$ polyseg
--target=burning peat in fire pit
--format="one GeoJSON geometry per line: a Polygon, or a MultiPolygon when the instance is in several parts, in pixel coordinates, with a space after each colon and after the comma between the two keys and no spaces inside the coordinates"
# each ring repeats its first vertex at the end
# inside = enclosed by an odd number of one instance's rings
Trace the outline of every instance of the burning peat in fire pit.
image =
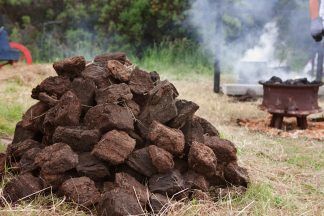
{"type": "Polygon", "coordinates": [[[260,81],[260,84],[268,84],[279,85],[296,86],[302,86],[313,85],[317,85],[321,86],[322,84],[322,82],[315,80],[311,82],[306,78],[290,79],[288,79],[284,81],[280,78],[276,76],[272,76],[268,81],[260,81]]]}
{"type": "Polygon", "coordinates": [[[166,80],[161,80],[157,72],[147,72],[136,67],[127,59],[124,53],[98,55],[93,62],[87,63],[82,56],[71,57],[53,64],[58,76],[48,77],[32,90],[32,97],[40,102],[30,107],[16,127],[13,141],[8,147],[6,154],[0,157],[0,176],[3,172],[5,162],[14,177],[4,186],[3,195],[7,202],[14,203],[22,199],[29,199],[41,192],[46,194],[52,192],[89,209],[96,207],[98,215],[135,215],[164,212],[173,201],[184,201],[194,199],[212,199],[208,194],[210,188],[226,188],[229,192],[233,187],[247,188],[249,180],[247,170],[239,166],[237,160],[237,149],[231,141],[220,138],[218,131],[211,123],[195,114],[199,107],[195,102],[176,98],[180,95],[174,85],[166,80]]]}

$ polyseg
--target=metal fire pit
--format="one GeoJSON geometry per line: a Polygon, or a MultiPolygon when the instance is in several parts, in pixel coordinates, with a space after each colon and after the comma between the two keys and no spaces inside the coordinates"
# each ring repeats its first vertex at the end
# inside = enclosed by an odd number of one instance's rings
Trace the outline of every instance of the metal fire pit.
{"type": "Polygon", "coordinates": [[[308,127],[307,122],[307,116],[311,114],[321,112],[322,110],[318,104],[318,92],[319,88],[322,84],[293,85],[281,84],[274,84],[264,83],[260,82],[263,86],[264,93],[261,108],[266,110],[273,115],[272,116],[270,126],[276,128],[281,129],[284,117],[297,117],[297,124],[300,129],[305,129],[308,127]]]}

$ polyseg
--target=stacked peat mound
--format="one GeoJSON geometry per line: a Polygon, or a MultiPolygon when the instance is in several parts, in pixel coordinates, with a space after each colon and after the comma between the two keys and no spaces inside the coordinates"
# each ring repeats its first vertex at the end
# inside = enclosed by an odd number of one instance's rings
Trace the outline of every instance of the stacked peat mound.
{"type": "Polygon", "coordinates": [[[15,202],[24,197],[31,197],[39,191],[46,192],[48,188],[59,196],[65,196],[70,200],[88,208],[95,206],[99,215],[136,215],[145,212],[157,213],[170,198],[177,200],[208,197],[207,192],[211,186],[222,188],[237,186],[247,187],[248,177],[246,169],[238,166],[235,145],[229,141],[220,138],[217,129],[206,120],[195,115],[199,107],[194,102],[176,99],[178,95],[177,89],[167,80],[161,81],[158,73],[140,70],[130,63],[124,53],[114,53],[97,56],[90,64],[81,56],[68,58],[53,64],[58,76],[47,78],[32,90],[32,98],[40,100],[28,110],[16,127],[13,142],[7,147],[6,160],[11,171],[16,176],[3,188],[3,195],[9,202],[15,202]]]}

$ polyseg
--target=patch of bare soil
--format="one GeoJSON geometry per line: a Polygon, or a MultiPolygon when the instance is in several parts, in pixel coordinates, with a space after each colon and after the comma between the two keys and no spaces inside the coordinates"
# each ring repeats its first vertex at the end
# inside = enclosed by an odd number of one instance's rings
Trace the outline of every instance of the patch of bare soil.
{"type": "Polygon", "coordinates": [[[324,121],[317,121],[308,120],[308,128],[305,130],[300,130],[297,125],[296,118],[285,118],[283,125],[282,130],[277,129],[269,127],[271,119],[270,115],[266,118],[243,119],[237,119],[237,125],[248,128],[250,130],[257,132],[262,132],[272,136],[277,136],[295,138],[307,138],[311,139],[320,140],[320,141],[324,140],[324,121]]]}

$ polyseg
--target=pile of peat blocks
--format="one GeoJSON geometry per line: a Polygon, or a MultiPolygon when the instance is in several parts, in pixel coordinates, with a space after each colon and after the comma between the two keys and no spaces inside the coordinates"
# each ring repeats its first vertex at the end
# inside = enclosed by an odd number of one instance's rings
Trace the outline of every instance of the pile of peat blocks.
{"type": "Polygon", "coordinates": [[[220,138],[217,129],[206,120],[195,115],[199,107],[195,102],[179,99],[177,90],[173,84],[166,80],[161,81],[158,72],[147,72],[137,68],[129,61],[124,53],[111,53],[97,56],[92,62],[86,62],[83,56],[71,57],[55,63],[53,66],[58,76],[48,77],[32,90],[32,98],[39,101],[27,110],[22,119],[16,126],[13,142],[8,146],[5,158],[0,161],[5,162],[13,178],[3,187],[3,195],[8,201],[14,203],[22,199],[30,198],[41,191],[46,194],[49,190],[60,196],[64,196],[69,200],[87,208],[96,208],[98,215],[137,215],[146,212],[157,213],[173,200],[209,199],[208,192],[211,186],[218,188],[226,188],[234,186],[248,187],[248,172],[237,164],[237,150],[232,142],[220,138]]]}

